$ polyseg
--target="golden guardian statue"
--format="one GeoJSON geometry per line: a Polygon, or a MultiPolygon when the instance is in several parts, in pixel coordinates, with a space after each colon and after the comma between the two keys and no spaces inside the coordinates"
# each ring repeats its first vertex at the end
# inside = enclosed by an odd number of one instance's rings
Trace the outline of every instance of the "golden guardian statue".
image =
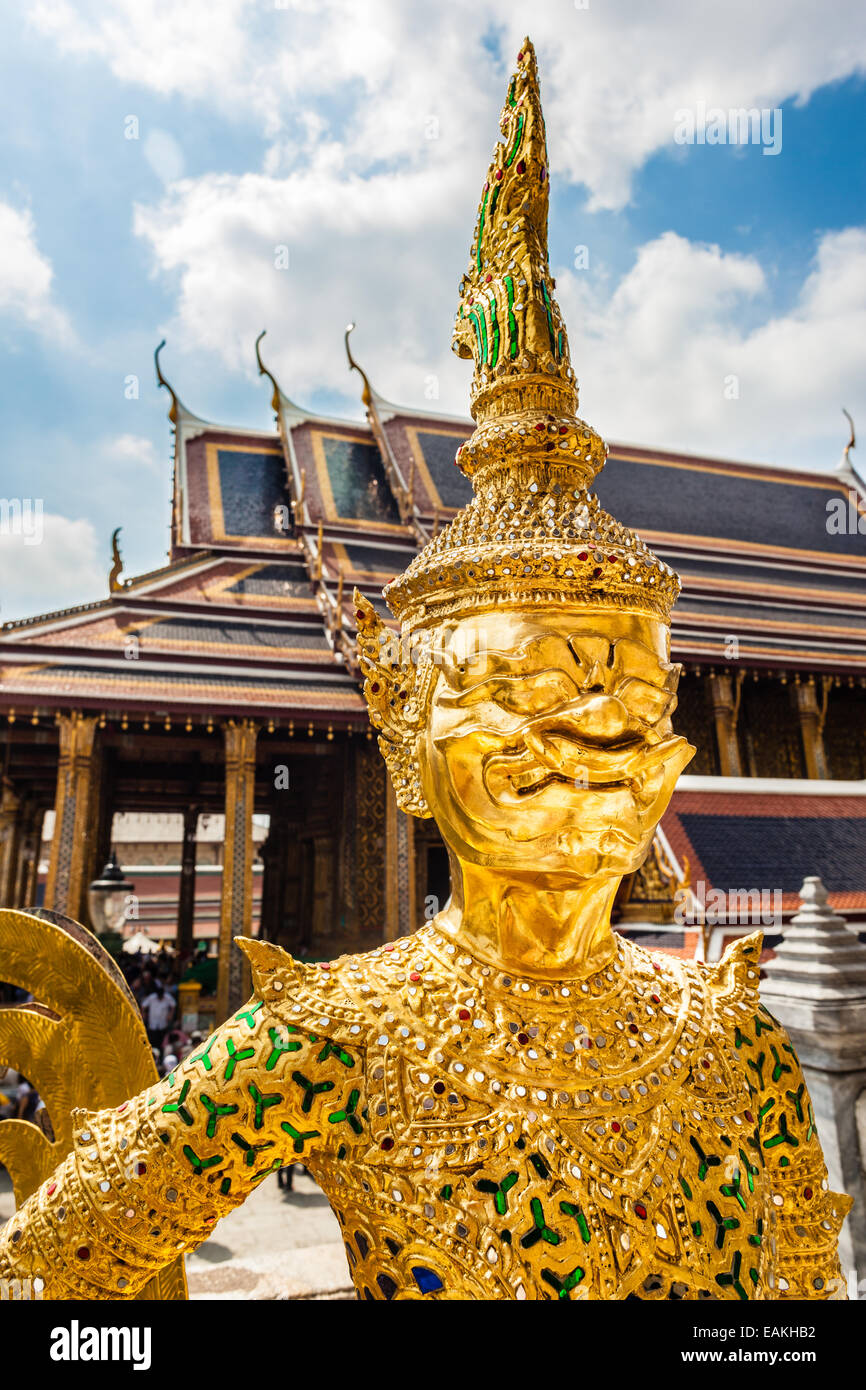
{"type": "Polygon", "coordinates": [[[74,1113],[72,1150],[2,1232],[0,1276],[42,1278],[47,1298],[127,1298],[198,1242],[272,1170],[300,1157],[327,1195],[339,1222],[360,1299],[745,1300],[845,1297],[835,1246],[849,1200],[830,1191],[809,1097],[789,1038],[758,1002],[760,937],[746,937],[712,967],[649,952],[613,933],[610,912],[620,879],[640,866],[692,748],[673,729],[678,668],[669,661],[669,618],[679,580],[633,533],[605,513],[590,490],[607,448],[577,415],[577,387],[547,257],[548,163],[534,52],[526,40],[510,83],[461,291],[454,348],[475,362],[471,407],[478,427],[456,460],[473,485],[473,499],[386,590],[398,634],[356,593],[358,641],[369,711],[402,808],[435,819],[451,856],[452,899],[415,934],[366,954],[308,966],[268,942],[243,941],[253,971],[254,997],[173,1072],[115,1108],[74,1113]]]}

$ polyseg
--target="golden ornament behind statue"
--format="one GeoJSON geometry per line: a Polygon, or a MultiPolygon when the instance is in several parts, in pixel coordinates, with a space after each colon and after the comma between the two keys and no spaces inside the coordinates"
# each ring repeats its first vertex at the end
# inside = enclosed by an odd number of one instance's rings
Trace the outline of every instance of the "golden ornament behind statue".
{"type": "Polygon", "coordinates": [[[671,664],[668,621],[679,581],[587,491],[606,454],[598,434],[576,417],[577,390],[547,262],[547,159],[533,48],[525,41],[502,115],[502,137],[486,180],[455,333],[458,352],[476,358],[472,402],[478,429],[457,456],[474,489],[473,500],[385,592],[402,630],[395,634],[356,593],[358,641],[366,697],[401,807],[435,819],[450,853],[452,899],[429,925],[373,952],[311,967],[264,942],[242,942],[253,969],[253,999],[166,1078],[118,1109],[76,1118],[73,1153],[12,1220],[0,1239],[0,1275],[43,1277],[49,1297],[128,1298],[181,1251],[191,1249],[272,1170],[301,1157],[338,1215],[355,1286],[363,1299],[735,1300],[845,1297],[835,1246],[849,1199],[830,1193],[809,1097],[788,1036],[758,1003],[760,937],[746,937],[712,967],[654,954],[614,935],[609,916],[620,879],[640,866],[692,748],[673,729],[678,668],[671,664]]]}

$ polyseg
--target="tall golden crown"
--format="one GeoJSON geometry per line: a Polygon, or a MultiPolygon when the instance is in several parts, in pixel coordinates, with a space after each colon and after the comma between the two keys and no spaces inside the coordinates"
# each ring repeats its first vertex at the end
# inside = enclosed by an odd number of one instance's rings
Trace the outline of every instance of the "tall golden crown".
{"type": "MultiPolygon", "coordinates": [[[[680,588],[677,575],[648,549],[637,535],[605,512],[589,489],[609,451],[597,432],[577,416],[578,392],[564,323],[553,293],[547,246],[549,186],[546,140],[534,49],[525,39],[500,118],[500,134],[484,185],[467,272],[462,279],[453,346],[460,357],[475,358],[470,407],[477,427],[454,461],[472,482],[473,498],[383,592],[405,634],[436,627],[442,621],[503,604],[618,608],[667,621],[680,588]]],[[[368,704],[402,807],[426,815],[413,747],[426,712],[421,670],[392,651],[383,625],[371,605],[356,594],[359,650],[368,704]]]]}

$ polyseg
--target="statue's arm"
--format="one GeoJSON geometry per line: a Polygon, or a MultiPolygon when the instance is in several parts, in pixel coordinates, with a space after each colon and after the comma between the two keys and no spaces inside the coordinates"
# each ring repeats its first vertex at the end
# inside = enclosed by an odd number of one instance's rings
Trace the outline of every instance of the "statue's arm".
{"type": "Polygon", "coordinates": [[[779,1299],[810,1300],[844,1299],[846,1287],[838,1256],[839,1231],[851,1204],[850,1197],[831,1192],[811,1101],[797,1056],[783,1027],[762,1006],[740,1035],[757,1108],[756,1119],[755,1161],[768,1169],[773,1193],[774,1228],[763,1236],[776,1243],[775,1286],[772,1296],[779,1299]]]}
{"type": "Polygon", "coordinates": [[[363,1083],[360,1055],[278,1020],[256,996],[172,1073],[118,1109],[77,1115],[74,1149],[49,1179],[27,1201],[0,1232],[0,1279],[42,1279],[46,1298],[116,1299],[134,1297],[151,1275],[208,1238],[217,1220],[238,1205],[271,1170],[311,1155],[353,1147],[363,1129],[363,1083]]]}

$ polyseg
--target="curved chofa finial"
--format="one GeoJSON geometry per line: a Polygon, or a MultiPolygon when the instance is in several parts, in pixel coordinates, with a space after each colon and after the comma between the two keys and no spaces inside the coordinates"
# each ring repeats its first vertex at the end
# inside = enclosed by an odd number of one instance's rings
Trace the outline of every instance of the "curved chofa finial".
{"type": "Polygon", "coordinates": [[[850,438],[843,451],[843,459],[847,461],[850,450],[856,447],[855,427],[853,419],[849,412],[843,406],[842,411],[848,421],[850,428],[850,438]]]}
{"type": "Polygon", "coordinates": [[[178,396],[162,372],[159,357],[167,342],[164,338],[155,349],[154,358],[157,381],[160,386],[168,390],[172,402],[169,414],[169,418],[173,424],[177,425],[181,404],[178,396]]]}
{"type": "Polygon", "coordinates": [[[362,402],[368,410],[374,405],[374,394],[368,378],[365,372],[355,359],[352,353],[349,342],[350,334],[354,331],[356,324],[352,322],[347,325],[344,337],[346,353],[350,370],[356,370],[362,378],[363,385],[362,396],[362,402]]]}
{"type": "Polygon", "coordinates": [[[117,527],[112,534],[111,541],[112,559],[113,563],[109,576],[109,592],[114,593],[124,589],[124,584],[119,580],[123,569],[123,563],[119,548],[118,540],[122,527],[117,527]]]}
{"type": "Polygon", "coordinates": [[[259,344],[266,334],[267,330],[262,330],[255,341],[255,351],[259,374],[264,375],[270,380],[273,389],[272,393],[271,406],[275,413],[279,416],[281,392],[273,373],[263,364],[259,344]]]}

